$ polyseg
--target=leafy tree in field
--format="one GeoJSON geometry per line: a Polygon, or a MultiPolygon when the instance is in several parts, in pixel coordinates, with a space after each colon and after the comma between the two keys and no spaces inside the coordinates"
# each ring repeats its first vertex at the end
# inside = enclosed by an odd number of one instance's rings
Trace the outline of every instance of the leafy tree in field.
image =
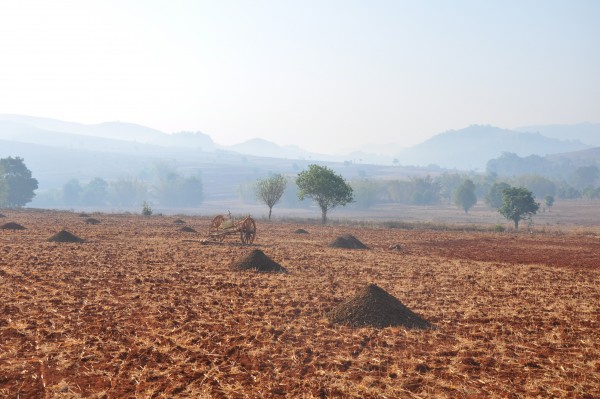
{"type": "Polygon", "coordinates": [[[576,187],[581,189],[586,187],[593,186],[596,180],[598,179],[600,172],[597,166],[594,165],[590,166],[581,167],[577,168],[574,173],[573,180],[576,187]]]}
{"type": "Polygon", "coordinates": [[[511,187],[510,185],[504,182],[495,182],[491,187],[488,193],[485,198],[485,201],[491,208],[498,209],[502,206],[502,198],[504,190],[511,187]]]}
{"type": "Polygon", "coordinates": [[[265,204],[269,207],[269,220],[271,219],[272,209],[275,204],[280,200],[285,190],[287,183],[287,181],[284,176],[280,174],[276,174],[266,179],[258,179],[255,189],[256,191],[256,196],[259,201],[265,204]]]}
{"type": "Polygon", "coordinates": [[[535,199],[531,191],[530,191],[525,188],[519,188],[511,187],[503,190],[503,198],[502,205],[498,210],[505,218],[514,222],[515,228],[518,231],[519,221],[522,220],[526,220],[532,217],[539,210],[540,204],[535,202],[535,199]]]}
{"type": "Polygon", "coordinates": [[[147,195],[148,190],[145,184],[137,179],[133,178],[122,178],[115,181],[110,184],[111,197],[111,203],[118,206],[135,206],[140,204],[147,195]]]}
{"type": "Polygon", "coordinates": [[[466,214],[470,208],[476,204],[477,200],[475,193],[475,186],[472,180],[466,179],[461,185],[457,187],[454,193],[454,201],[456,205],[463,208],[466,214]]]}
{"type": "Polygon", "coordinates": [[[0,159],[0,167],[3,171],[0,177],[0,181],[3,181],[7,188],[4,201],[5,205],[9,207],[22,207],[32,200],[35,195],[34,191],[38,188],[38,183],[37,179],[33,178],[31,172],[26,166],[23,159],[19,157],[9,157],[0,159]]]}
{"type": "Polygon", "coordinates": [[[360,209],[367,209],[371,207],[376,201],[379,188],[379,184],[375,181],[370,179],[356,179],[358,180],[353,180],[350,184],[353,190],[354,206],[360,209]]]}
{"type": "Polygon", "coordinates": [[[201,204],[204,198],[202,180],[198,177],[194,176],[190,176],[182,180],[180,188],[180,204],[184,206],[196,206],[201,204]]]}
{"type": "Polygon", "coordinates": [[[84,188],[81,196],[81,200],[84,205],[105,205],[108,200],[108,183],[104,179],[96,177],[87,184],[84,188]]]}
{"type": "Polygon", "coordinates": [[[554,197],[551,195],[547,195],[544,197],[545,203],[545,205],[549,208],[551,208],[553,206],[554,202],[554,197]]]}
{"type": "Polygon", "coordinates": [[[83,189],[77,179],[71,179],[63,186],[62,193],[62,199],[64,204],[69,205],[75,205],[79,203],[81,195],[83,189]]]}
{"type": "Polygon", "coordinates": [[[325,166],[321,166],[314,164],[310,164],[309,169],[299,173],[296,179],[296,183],[299,189],[298,194],[299,199],[303,200],[306,197],[312,198],[317,203],[321,210],[322,214],[322,223],[325,224],[327,220],[327,211],[340,205],[343,206],[353,201],[353,192],[352,188],[341,176],[336,174],[330,169],[325,166]]]}

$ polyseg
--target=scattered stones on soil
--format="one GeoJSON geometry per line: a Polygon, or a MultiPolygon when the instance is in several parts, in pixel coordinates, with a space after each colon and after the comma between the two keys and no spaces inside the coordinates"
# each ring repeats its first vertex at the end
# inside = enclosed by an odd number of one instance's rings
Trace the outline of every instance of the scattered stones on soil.
{"type": "Polygon", "coordinates": [[[91,217],[89,218],[88,218],[84,221],[88,224],[95,225],[100,224],[100,221],[98,219],[91,217]]]}
{"type": "Polygon", "coordinates": [[[0,227],[0,228],[6,230],[24,230],[27,229],[23,226],[17,223],[13,222],[9,222],[4,224],[0,227]]]}
{"type": "Polygon", "coordinates": [[[65,230],[62,230],[56,234],[48,239],[49,242],[76,243],[80,243],[85,242],[85,240],[65,230]]]}
{"type": "Polygon", "coordinates": [[[354,327],[371,327],[382,328],[392,326],[400,326],[411,329],[429,329],[434,328],[430,323],[413,312],[409,309],[396,298],[375,284],[369,284],[364,287],[353,297],[346,301],[341,303],[331,310],[326,316],[332,323],[348,325],[354,327]]]}
{"type": "Polygon", "coordinates": [[[193,233],[197,233],[198,232],[194,229],[188,226],[185,226],[181,228],[180,231],[185,232],[193,233]]]}
{"type": "Polygon", "coordinates": [[[301,228],[300,228],[296,230],[295,229],[294,233],[299,234],[309,234],[309,232],[301,228]]]}
{"type": "Polygon", "coordinates": [[[368,249],[368,247],[355,237],[350,234],[346,234],[335,239],[329,246],[336,248],[357,249],[368,249]]]}
{"type": "Polygon", "coordinates": [[[184,220],[180,219],[175,219],[173,223],[178,224],[185,224],[186,222],[184,220]]]}
{"type": "Polygon", "coordinates": [[[249,253],[232,262],[231,269],[236,270],[255,270],[261,272],[276,272],[287,273],[286,269],[278,263],[274,261],[262,251],[256,248],[249,253]]]}

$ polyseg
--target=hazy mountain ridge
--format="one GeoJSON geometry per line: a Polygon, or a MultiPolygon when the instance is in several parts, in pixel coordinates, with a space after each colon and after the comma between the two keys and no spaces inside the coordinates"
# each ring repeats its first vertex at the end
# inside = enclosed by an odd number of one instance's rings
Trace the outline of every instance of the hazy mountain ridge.
{"type": "Polygon", "coordinates": [[[488,160],[499,157],[503,153],[507,152],[514,153],[520,156],[537,155],[543,156],[555,153],[581,150],[591,147],[578,141],[565,141],[546,137],[538,133],[525,133],[491,126],[473,125],[463,129],[450,131],[436,135],[422,143],[398,152],[399,163],[406,164],[424,165],[435,164],[443,168],[484,171],[488,160]]]}
{"type": "MultiPolygon", "coordinates": [[[[87,125],[53,119],[16,115],[0,115],[0,139],[18,141],[64,148],[77,148],[110,152],[126,152],[154,154],[169,153],[177,149],[184,151],[229,151],[252,156],[330,162],[347,162],[364,164],[429,166],[434,165],[448,169],[484,171],[488,161],[508,152],[521,156],[536,155],[542,156],[586,149],[592,146],[574,139],[574,133],[569,140],[548,137],[539,133],[520,132],[491,126],[474,125],[458,130],[453,130],[438,134],[419,144],[406,148],[393,144],[387,144],[385,154],[368,152],[382,147],[374,144],[345,155],[315,154],[294,145],[281,146],[258,137],[232,146],[217,145],[209,135],[199,132],[184,132],[169,134],[136,124],[120,122],[109,122],[93,125],[87,125]]],[[[586,135],[576,137],[594,137],[593,133],[600,125],[588,124],[578,124],[570,132],[583,131],[586,135]]],[[[559,130],[565,132],[564,125],[559,130]]]]}
{"type": "Polygon", "coordinates": [[[569,125],[536,125],[520,127],[514,130],[526,132],[534,132],[539,133],[547,137],[563,140],[575,140],[594,147],[600,147],[600,124],[586,122],[569,125]]]}

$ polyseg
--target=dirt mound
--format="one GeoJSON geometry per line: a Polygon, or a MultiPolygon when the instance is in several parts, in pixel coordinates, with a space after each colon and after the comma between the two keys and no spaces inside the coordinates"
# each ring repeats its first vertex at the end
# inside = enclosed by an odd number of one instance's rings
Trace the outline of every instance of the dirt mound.
{"type": "Polygon", "coordinates": [[[3,224],[0,228],[6,230],[24,230],[27,229],[23,226],[17,223],[13,222],[9,222],[4,224],[3,224]]]}
{"type": "Polygon", "coordinates": [[[431,324],[414,313],[394,297],[381,288],[374,284],[369,284],[363,288],[352,298],[340,304],[330,311],[326,316],[333,323],[344,324],[356,327],[373,327],[382,328],[390,326],[402,326],[407,328],[422,329],[426,329],[435,328],[431,324]]]}
{"type": "Polygon", "coordinates": [[[336,248],[357,249],[367,249],[368,247],[351,234],[346,234],[335,239],[329,246],[336,248]]]}
{"type": "Polygon", "coordinates": [[[185,224],[186,222],[184,220],[180,219],[175,219],[173,223],[178,224],[185,224]]]}
{"type": "Polygon", "coordinates": [[[0,213],[0,218],[5,218],[6,216],[4,214],[0,213]]]}
{"type": "Polygon", "coordinates": [[[83,218],[83,217],[87,218],[91,216],[91,215],[88,214],[84,212],[80,213],[78,216],[83,218]]]}
{"type": "Polygon", "coordinates": [[[65,230],[63,230],[48,239],[48,241],[53,242],[74,243],[81,243],[86,241],[73,234],[65,230]]]}
{"type": "Polygon", "coordinates": [[[281,272],[286,274],[287,270],[279,264],[271,259],[260,250],[256,249],[233,262],[230,269],[237,270],[255,270],[261,272],[281,272]]]}
{"type": "Polygon", "coordinates": [[[198,232],[194,229],[188,226],[185,226],[181,228],[180,231],[185,232],[196,233],[198,232]]]}
{"type": "Polygon", "coordinates": [[[95,225],[100,224],[100,221],[98,219],[91,217],[89,218],[88,218],[84,221],[88,224],[95,225]]]}
{"type": "Polygon", "coordinates": [[[296,230],[295,229],[294,233],[299,234],[309,234],[309,232],[301,228],[296,230]]]}

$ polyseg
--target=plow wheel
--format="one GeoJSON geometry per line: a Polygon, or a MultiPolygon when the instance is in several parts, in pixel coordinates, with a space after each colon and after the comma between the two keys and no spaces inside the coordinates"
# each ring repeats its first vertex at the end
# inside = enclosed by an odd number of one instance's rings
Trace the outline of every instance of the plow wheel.
{"type": "Polygon", "coordinates": [[[255,238],[256,234],[256,226],[255,221],[250,217],[246,217],[241,223],[239,228],[240,230],[240,237],[243,245],[248,245],[252,244],[255,238]]]}
{"type": "Polygon", "coordinates": [[[216,240],[221,241],[223,241],[224,237],[224,235],[213,235],[213,233],[218,232],[220,231],[220,227],[222,223],[223,223],[225,219],[224,215],[218,215],[213,218],[209,227],[209,236],[213,236],[216,240]]]}

